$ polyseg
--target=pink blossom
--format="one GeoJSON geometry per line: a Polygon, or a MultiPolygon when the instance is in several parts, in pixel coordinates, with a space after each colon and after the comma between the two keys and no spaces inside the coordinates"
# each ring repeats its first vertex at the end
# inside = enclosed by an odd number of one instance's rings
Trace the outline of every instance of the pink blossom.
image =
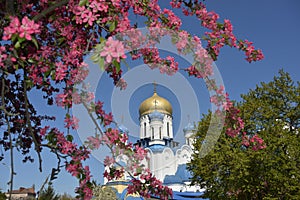
{"type": "Polygon", "coordinates": [[[106,156],[104,160],[104,165],[106,166],[110,166],[115,163],[115,159],[111,157],[107,156],[106,156]]]}
{"type": "Polygon", "coordinates": [[[123,43],[121,41],[115,40],[114,41],[112,37],[109,37],[102,52],[101,51],[100,56],[106,57],[106,61],[107,63],[111,63],[114,58],[119,62],[120,62],[120,58],[122,59],[126,58],[124,47],[123,43]]]}
{"type": "Polygon", "coordinates": [[[168,56],[167,57],[165,60],[165,64],[161,65],[160,64],[159,70],[160,68],[160,73],[165,73],[169,75],[174,75],[178,70],[178,63],[176,62],[175,61],[174,57],[168,56]]]}
{"type": "Polygon", "coordinates": [[[70,117],[71,116],[66,116],[65,121],[64,119],[66,129],[67,128],[78,129],[79,125],[78,126],[79,119],[74,116],[70,117]]]}
{"type": "Polygon", "coordinates": [[[183,49],[186,48],[187,43],[188,45],[188,40],[189,34],[185,31],[180,31],[178,34],[178,39],[179,39],[177,43],[176,44],[177,50],[180,52],[182,52],[183,49]]]}
{"type": "Polygon", "coordinates": [[[253,146],[252,147],[253,150],[257,150],[266,148],[266,145],[264,144],[264,140],[261,138],[256,134],[252,137],[251,136],[250,142],[251,142],[253,146]]]}
{"type": "Polygon", "coordinates": [[[60,151],[64,154],[68,154],[74,151],[76,151],[76,147],[77,145],[71,142],[64,140],[65,141],[60,141],[58,145],[58,147],[62,150],[60,151]]]}
{"type": "Polygon", "coordinates": [[[97,17],[101,16],[99,14],[95,14],[91,11],[87,9],[81,14],[81,18],[83,19],[83,22],[87,22],[91,27],[93,24],[93,23],[97,18],[97,17]]]}
{"type": "Polygon", "coordinates": [[[72,104],[72,92],[68,91],[68,92],[57,94],[55,98],[56,102],[57,105],[63,107],[71,106],[72,104]]]}
{"type": "Polygon", "coordinates": [[[78,93],[77,91],[76,91],[72,93],[72,101],[74,104],[78,104],[82,103],[81,98],[81,97],[78,93]]]}
{"type": "Polygon", "coordinates": [[[87,139],[87,143],[92,146],[93,149],[99,149],[101,142],[99,138],[97,137],[89,136],[87,139]]]}
{"type": "Polygon", "coordinates": [[[93,193],[92,189],[87,186],[84,186],[83,193],[85,194],[84,199],[85,200],[89,200],[93,197],[93,193]]]}
{"type": "Polygon", "coordinates": [[[66,165],[66,169],[70,174],[71,172],[71,175],[76,177],[79,173],[78,169],[78,165],[74,164],[68,164],[66,165]]]}
{"type": "Polygon", "coordinates": [[[81,83],[88,75],[89,71],[88,66],[87,64],[83,62],[83,63],[80,64],[76,69],[72,69],[71,72],[71,79],[73,83],[81,83]]]}
{"type": "Polygon", "coordinates": [[[64,79],[67,74],[68,67],[61,62],[55,64],[56,68],[55,79],[56,81],[60,81],[64,79]]]}
{"type": "Polygon", "coordinates": [[[32,39],[31,35],[35,33],[40,33],[40,29],[39,31],[40,25],[35,23],[33,20],[29,20],[27,16],[25,16],[22,20],[22,24],[19,30],[19,35],[21,38],[25,38],[24,37],[28,40],[32,40],[32,39]]]}
{"type": "Polygon", "coordinates": [[[142,161],[147,155],[147,151],[141,147],[137,146],[135,146],[135,152],[134,157],[138,160],[142,161]]]}
{"type": "Polygon", "coordinates": [[[182,3],[182,2],[176,0],[172,0],[170,3],[170,5],[174,8],[180,8],[182,3]]]}
{"type": "Polygon", "coordinates": [[[45,127],[40,129],[40,134],[41,136],[45,136],[47,131],[50,127],[51,126],[45,126],[45,127]]]}
{"type": "Polygon", "coordinates": [[[108,6],[106,1],[104,0],[99,0],[97,1],[93,1],[91,2],[89,7],[92,8],[93,12],[95,13],[99,11],[107,12],[109,7],[108,6]]]}
{"type": "Polygon", "coordinates": [[[168,9],[165,9],[164,8],[163,13],[168,15],[167,17],[168,21],[167,23],[168,27],[169,27],[175,30],[179,30],[180,27],[182,23],[180,18],[175,15],[172,11],[168,9]]]}
{"type": "Polygon", "coordinates": [[[108,114],[104,114],[103,118],[104,116],[104,120],[103,121],[105,126],[112,124],[110,123],[113,122],[113,116],[111,112],[108,114]]]}
{"type": "Polygon", "coordinates": [[[125,90],[127,86],[127,84],[125,80],[121,78],[120,78],[116,85],[116,87],[119,87],[121,91],[122,90],[125,90]]]}
{"type": "Polygon", "coordinates": [[[16,17],[10,17],[11,21],[9,25],[10,26],[8,26],[4,28],[3,37],[2,39],[5,40],[9,40],[13,34],[17,34],[19,32],[20,26],[21,25],[19,19],[16,17]]]}
{"type": "Polygon", "coordinates": [[[95,104],[95,113],[98,115],[104,115],[105,111],[104,113],[103,106],[103,102],[99,101],[98,100],[95,104]]]}
{"type": "Polygon", "coordinates": [[[131,28],[130,24],[130,20],[128,19],[128,15],[130,15],[126,12],[127,13],[123,13],[122,19],[119,20],[118,23],[116,30],[118,33],[122,33],[130,29],[131,28]]]}

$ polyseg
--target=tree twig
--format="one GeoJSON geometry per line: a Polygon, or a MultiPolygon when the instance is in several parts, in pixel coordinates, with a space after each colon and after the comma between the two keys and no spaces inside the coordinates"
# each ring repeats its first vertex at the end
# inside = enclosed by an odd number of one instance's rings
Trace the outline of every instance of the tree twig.
{"type": "Polygon", "coordinates": [[[41,18],[46,17],[46,15],[53,11],[57,8],[66,4],[70,1],[68,0],[60,0],[62,1],[58,1],[53,4],[55,5],[53,5],[48,8],[44,10],[39,14],[34,17],[33,20],[36,21],[40,20],[41,18]]]}
{"type": "Polygon", "coordinates": [[[39,161],[39,171],[42,172],[42,160],[40,152],[40,145],[39,145],[35,136],[32,130],[32,126],[30,120],[30,116],[28,102],[27,90],[26,77],[27,79],[25,68],[24,70],[24,77],[23,84],[24,90],[23,88],[24,94],[25,107],[26,119],[26,123],[29,129],[29,132],[32,138],[35,145],[35,149],[37,153],[39,161]]]}

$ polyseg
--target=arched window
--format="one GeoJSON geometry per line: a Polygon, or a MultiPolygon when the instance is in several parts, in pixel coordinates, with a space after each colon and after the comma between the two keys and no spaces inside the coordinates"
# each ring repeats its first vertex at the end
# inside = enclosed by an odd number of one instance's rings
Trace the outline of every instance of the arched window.
{"type": "Polygon", "coordinates": [[[161,127],[159,127],[159,138],[162,139],[162,134],[161,127]]]}
{"type": "Polygon", "coordinates": [[[152,126],[152,139],[154,139],[154,128],[152,126]]]}
{"type": "Polygon", "coordinates": [[[169,129],[169,122],[167,122],[167,136],[169,137],[170,136],[169,129]]]}
{"type": "Polygon", "coordinates": [[[146,137],[146,122],[144,122],[144,137],[146,137]]]}

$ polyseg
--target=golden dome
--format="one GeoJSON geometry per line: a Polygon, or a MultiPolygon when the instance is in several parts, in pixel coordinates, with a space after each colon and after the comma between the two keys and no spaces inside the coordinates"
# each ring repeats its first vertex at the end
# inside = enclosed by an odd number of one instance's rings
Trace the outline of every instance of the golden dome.
{"type": "Polygon", "coordinates": [[[152,112],[156,111],[160,112],[164,114],[168,114],[168,115],[172,116],[172,107],[168,100],[164,99],[166,98],[160,97],[155,90],[153,96],[147,99],[142,102],[139,108],[139,112],[140,116],[141,116],[152,113],[152,112]]]}

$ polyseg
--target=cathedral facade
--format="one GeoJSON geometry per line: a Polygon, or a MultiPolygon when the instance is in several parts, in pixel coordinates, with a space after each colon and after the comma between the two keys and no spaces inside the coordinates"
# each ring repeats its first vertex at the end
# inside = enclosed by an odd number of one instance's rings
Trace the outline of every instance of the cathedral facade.
{"type": "MultiPolygon", "coordinates": [[[[173,140],[174,139],[173,126],[173,113],[172,106],[168,100],[158,95],[156,89],[154,89],[153,95],[142,102],[139,107],[139,113],[140,131],[139,138],[135,144],[146,149],[148,152],[148,160],[144,163],[156,177],[165,185],[172,189],[174,194],[174,195],[178,197],[173,199],[201,199],[199,198],[195,198],[201,195],[202,191],[198,186],[189,186],[191,174],[186,170],[186,164],[190,161],[193,150],[193,137],[196,130],[194,124],[190,123],[182,130],[182,134],[184,134],[185,138],[184,144],[180,145],[180,143],[173,140]]],[[[120,131],[125,133],[129,131],[124,126],[120,126],[120,131]]],[[[125,175],[123,180],[117,180],[125,183],[127,178],[125,175]]],[[[119,162],[124,162],[126,165],[126,158],[124,161],[121,157],[119,162]]],[[[115,185],[111,181],[110,185],[115,185]]]]}

